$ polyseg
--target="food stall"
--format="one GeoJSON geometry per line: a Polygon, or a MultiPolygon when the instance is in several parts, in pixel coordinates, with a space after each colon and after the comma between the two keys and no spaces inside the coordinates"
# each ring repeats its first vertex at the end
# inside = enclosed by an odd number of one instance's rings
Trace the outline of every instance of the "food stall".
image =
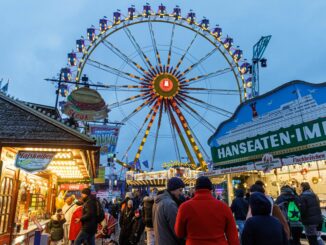
{"type": "Polygon", "coordinates": [[[138,173],[134,171],[128,171],[126,174],[126,181],[127,185],[133,188],[152,188],[156,187],[158,190],[166,188],[168,180],[173,177],[180,177],[184,182],[187,187],[194,187],[199,171],[195,170],[197,166],[193,166],[188,163],[184,163],[177,161],[172,161],[168,163],[163,163],[162,166],[165,170],[149,172],[138,173]]]}
{"type": "Polygon", "coordinates": [[[314,84],[301,81],[291,81],[267,93],[240,104],[231,118],[221,123],[214,134],[208,141],[211,148],[213,163],[213,169],[206,173],[201,173],[212,178],[225,175],[224,179],[227,183],[229,191],[228,196],[229,202],[233,197],[233,189],[239,186],[247,190],[258,178],[267,183],[267,191],[275,198],[280,192],[280,187],[286,183],[298,188],[301,182],[308,181],[324,203],[326,194],[325,189],[320,187],[325,183],[326,137],[326,83],[314,84]]]}
{"type": "Polygon", "coordinates": [[[32,244],[36,230],[45,228],[51,216],[59,205],[63,205],[64,196],[57,187],[61,184],[69,184],[75,182],[89,183],[96,173],[99,159],[99,149],[95,144],[94,140],[63,123],[60,118],[56,118],[55,110],[44,110],[42,106],[21,102],[0,93],[0,165],[1,169],[0,182],[0,244],[32,244]]]}

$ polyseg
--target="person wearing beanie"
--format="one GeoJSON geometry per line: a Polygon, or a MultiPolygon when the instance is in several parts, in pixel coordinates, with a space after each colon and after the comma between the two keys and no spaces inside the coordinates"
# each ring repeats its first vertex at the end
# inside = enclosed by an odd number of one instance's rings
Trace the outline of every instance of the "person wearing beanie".
{"type": "Polygon", "coordinates": [[[182,193],[185,186],[182,180],[178,177],[174,177],[168,180],[167,190],[157,196],[154,201],[152,218],[155,237],[155,245],[175,245],[184,244],[184,240],[177,237],[174,231],[175,220],[178,212],[178,204],[180,196],[182,193]]]}
{"type": "Polygon", "coordinates": [[[243,232],[241,238],[242,245],[280,245],[288,245],[288,239],[282,225],[278,219],[270,215],[270,212],[272,204],[264,194],[259,192],[253,192],[250,197],[249,203],[252,213],[252,217],[247,220],[245,224],[243,232]]]}
{"type": "Polygon", "coordinates": [[[239,245],[238,233],[236,227],[235,221],[230,208],[224,203],[214,198],[212,194],[212,184],[209,178],[205,176],[201,176],[196,180],[195,191],[195,196],[181,205],[178,212],[174,229],[176,234],[180,238],[186,238],[186,245],[196,245],[200,244],[205,245],[213,245],[217,244],[222,245],[239,245]]]}
{"type": "Polygon", "coordinates": [[[97,206],[95,197],[91,194],[91,190],[88,188],[84,188],[81,192],[82,202],[83,200],[82,217],[80,218],[76,218],[75,220],[71,220],[71,222],[82,223],[82,227],[74,243],[74,245],[81,245],[85,240],[91,245],[95,245],[95,235],[97,231],[97,218],[96,214],[97,206]]]}

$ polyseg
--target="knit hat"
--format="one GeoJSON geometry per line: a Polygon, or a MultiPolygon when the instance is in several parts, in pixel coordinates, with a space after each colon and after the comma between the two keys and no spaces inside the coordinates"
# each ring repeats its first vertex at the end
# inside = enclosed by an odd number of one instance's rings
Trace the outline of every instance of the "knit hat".
{"type": "Polygon", "coordinates": [[[88,188],[84,188],[81,192],[81,193],[87,195],[88,197],[91,193],[91,190],[88,188]]]}
{"type": "Polygon", "coordinates": [[[211,190],[213,189],[212,184],[212,183],[208,177],[204,176],[199,176],[201,177],[197,178],[195,188],[196,190],[201,189],[206,189],[211,190]]]}
{"type": "Polygon", "coordinates": [[[184,188],[185,186],[184,182],[179,178],[177,177],[171,177],[173,178],[169,179],[167,187],[168,187],[167,189],[168,191],[172,191],[180,188],[184,188]]]}

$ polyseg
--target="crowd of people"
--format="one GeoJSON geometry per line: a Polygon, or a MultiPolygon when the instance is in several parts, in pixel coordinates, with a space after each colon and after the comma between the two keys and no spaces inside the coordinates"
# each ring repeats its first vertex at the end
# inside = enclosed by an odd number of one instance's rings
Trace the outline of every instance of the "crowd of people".
{"type": "Polygon", "coordinates": [[[168,182],[166,190],[162,191],[155,189],[149,194],[138,191],[126,194],[125,198],[121,203],[95,200],[89,189],[82,190],[82,202],[75,202],[72,197],[67,199],[64,208],[58,210],[49,223],[52,241],[55,245],[64,238],[64,244],[95,244],[95,238],[108,239],[108,244],[131,245],[135,244],[160,245],[208,245],[212,244],[229,245],[299,245],[304,233],[310,245],[319,245],[324,244],[320,234],[323,218],[318,197],[307,182],[301,183],[301,195],[297,194],[295,189],[288,185],[282,186],[280,196],[275,200],[265,193],[265,187],[262,181],[258,181],[250,187],[250,192],[245,195],[244,190],[240,189],[236,190],[235,197],[230,207],[224,202],[219,200],[212,195],[213,186],[209,178],[202,176],[197,179],[194,192],[189,192],[185,196],[183,192],[185,185],[181,179],[176,177],[171,178],[168,182]],[[105,217],[102,221],[97,219],[99,204],[105,211],[105,217]]]}

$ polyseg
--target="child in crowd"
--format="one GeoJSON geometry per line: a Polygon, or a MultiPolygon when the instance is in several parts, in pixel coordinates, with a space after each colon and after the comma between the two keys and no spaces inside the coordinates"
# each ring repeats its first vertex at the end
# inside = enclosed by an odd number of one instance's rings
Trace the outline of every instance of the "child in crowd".
{"type": "Polygon", "coordinates": [[[66,221],[62,212],[62,209],[57,209],[56,214],[54,214],[51,218],[50,223],[49,221],[48,227],[50,232],[51,238],[51,245],[53,245],[62,244],[62,240],[64,236],[64,231],[63,226],[66,221]]]}

